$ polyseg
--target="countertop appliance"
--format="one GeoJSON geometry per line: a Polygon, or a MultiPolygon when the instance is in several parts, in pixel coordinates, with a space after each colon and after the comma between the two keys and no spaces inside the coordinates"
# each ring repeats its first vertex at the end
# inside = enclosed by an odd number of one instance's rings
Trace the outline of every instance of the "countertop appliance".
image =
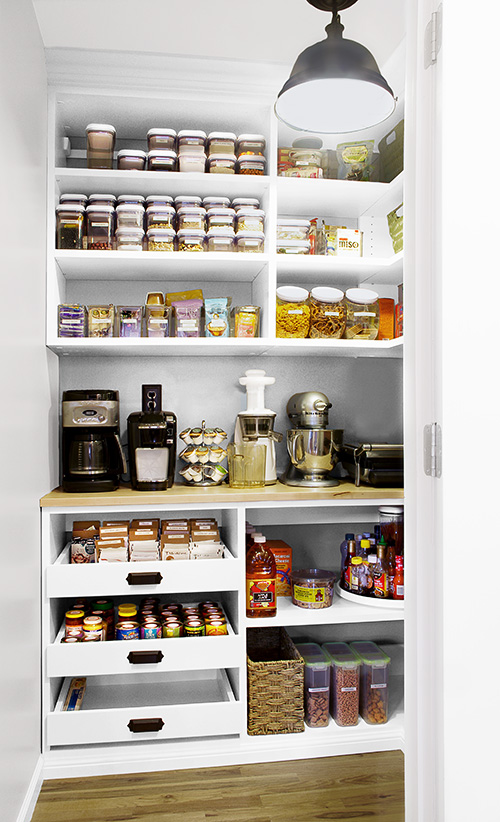
{"type": "Polygon", "coordinates": [[[158,491],[165,490],[173,485],[176,457],[177,420],[173,413],[162,411],[162,386],[146,384],[142,386],[142,411],[130,413],[127,424],[131,485],[137,491],[158,491]]]}
{"type": "Polygon", "coordinates": [[[286,410],[293,427],[287,431],[287,447],[290,458],[290,465],[280,479],[284,484],[295,486],[320,487],[329,487],[339,485],[338,480],[329,476],[338,461],[340,448],[343,438],[343,430],[328,429],[328,413],[332,405],[326,395],[318,391],[308,391],[295,394],[289,399],[286,410]]]}
{"type": "Polygon", "coordinates": [[[259,369],[251,369],[246,371],[244,376],[239,378],[240,384],[246,386],[247,398],[247,409],[237,415],[235,427],[234,441],[238,443],[251,440],[266,446],[266,453],[265,484],[270,485],[277,483],[275,443],[282,441],[282,434],[274,431],[275,412],[265,407],[264,396],[265,386],[274,384],[275,378],[266,375],[266,371],[259,369]]]}
{"type": "Polygon", "coordinates": [[[114,390],[82,390],[64,390],[62,400],[62,490],[68,492],[107,492],[116,490],[119,485],[121,474],[126,472],[127,468],[119,438],[119,392],[114,390]]]}
{"type": "Polygon", "coordinates": [[[363,483],[374,486],[397,487],[403,487],[404,476],[403,471],[403,445],[382,443],[374,444],[366,443],[357,445],[351,444],[343,444],[341,451],[341,461],[350,478],[354,480],[356,487],[363,483]]]}

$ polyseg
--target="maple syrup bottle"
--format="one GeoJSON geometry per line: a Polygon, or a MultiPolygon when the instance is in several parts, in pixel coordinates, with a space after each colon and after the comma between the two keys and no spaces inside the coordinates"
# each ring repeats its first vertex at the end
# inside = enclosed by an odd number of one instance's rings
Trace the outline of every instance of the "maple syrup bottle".
{"type": "Polygon", "coordinates": [[[257,533],[254,537],[253,544],[249,549],[246,556],[246,616],[250,618],[263,617],[276,617],[276,566],[273,552],[267,547],[265,535],[257,533]]]}

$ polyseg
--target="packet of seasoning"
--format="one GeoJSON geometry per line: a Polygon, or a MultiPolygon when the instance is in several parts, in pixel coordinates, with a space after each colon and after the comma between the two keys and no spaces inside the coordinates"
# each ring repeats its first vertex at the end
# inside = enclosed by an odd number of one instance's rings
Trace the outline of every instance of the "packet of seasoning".
{"type": "Polygon", "coordinates": [[[209,298],[205,299],[205,337],[229,337],[229,310],[230,298],[220,298],[209,298]]]}
{"type": "Polygon", "coordinates": [[[371,166],[374,144],[374,140],[368,140],[359,142],[343,143],[337,145],[338,173],[338,178],[349,180],[369,180],[371,171],[371,166]]]}
{"type": "Polygon", "coordinates": [[[201,323],[201,312],[204,302],[200,299],[192,299],[188,300],[176,301],[172,303],[175,314],[175,336],[184,338],[195,337],[200,337],[201,323]]]}

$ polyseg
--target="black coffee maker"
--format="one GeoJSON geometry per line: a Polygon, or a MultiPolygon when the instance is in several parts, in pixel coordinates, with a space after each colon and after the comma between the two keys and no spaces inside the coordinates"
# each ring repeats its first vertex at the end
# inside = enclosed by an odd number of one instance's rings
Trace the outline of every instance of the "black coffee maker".
{"type": "Polygon", "coordinates": [[[119,439],[119,392],[112,390],[69,390],[63,392],[62,405],[62,490],[68,492],[107,492],[116,490],[119,485],[121,474],[126,472],[126,463],[119,439]]]}
{"type": "Polygon", "coordinates": [[[162,386],[157,384],[153,385],[142,385],[142,411],[130,413],[127,423],[131,485],[133,489],[141,491],[161,491],[173,486],[176,458],[176,441],[177,421],[174,413],[162,411],[162,386]]]}

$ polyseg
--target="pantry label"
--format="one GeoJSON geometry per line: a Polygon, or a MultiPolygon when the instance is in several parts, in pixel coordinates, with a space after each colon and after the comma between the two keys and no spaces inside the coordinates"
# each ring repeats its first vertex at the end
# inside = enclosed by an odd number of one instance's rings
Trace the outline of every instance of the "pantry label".
{"type": "Polygon", "coordinates": [[[258,579],[247,578],[247,609],[262,610],[276,607],[276,590],[275,579],[258,579]]]}

